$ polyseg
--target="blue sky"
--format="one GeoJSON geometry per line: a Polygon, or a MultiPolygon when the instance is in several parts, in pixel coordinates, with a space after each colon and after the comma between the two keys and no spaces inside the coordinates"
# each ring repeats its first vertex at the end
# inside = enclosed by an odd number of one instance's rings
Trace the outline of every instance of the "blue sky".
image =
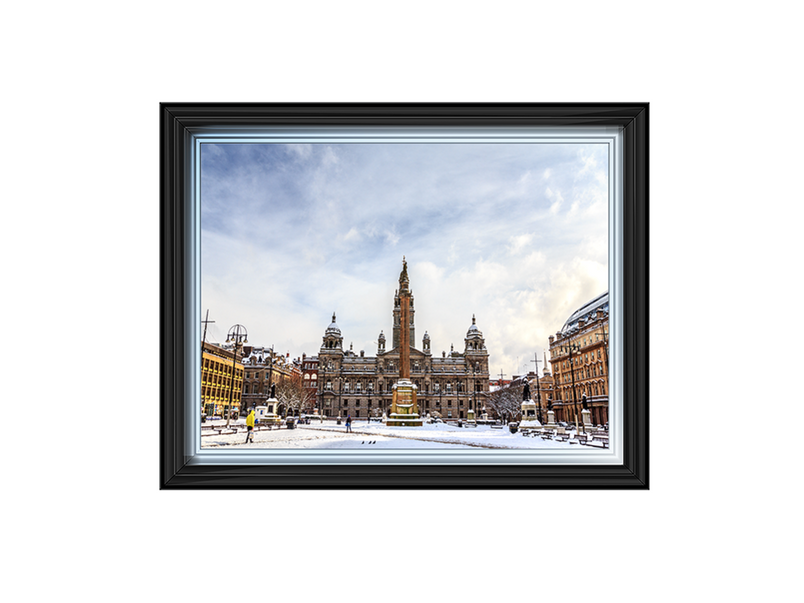
{"type": "Polygon", "coordinates": [[[203,144],[201,158],[202,313],[210,312],[209,340],[223,342],[230,327],[238,323],[247,327],[251,344],[290,353],[291,357],[316,354],[334,310],[346,346],[373,356],[381,329],[391,339],[393,300],[403,256],[407,259],[416,312],[416,348],[426,330],[431,336],[433,354],[449,351],[451,343],[459,351],[474,314],[486,339],[492,373],[516,374],[533,368],[534,353],[539,356],[573,310],[608,289],[608,147],[603,144],[203,144]]]}

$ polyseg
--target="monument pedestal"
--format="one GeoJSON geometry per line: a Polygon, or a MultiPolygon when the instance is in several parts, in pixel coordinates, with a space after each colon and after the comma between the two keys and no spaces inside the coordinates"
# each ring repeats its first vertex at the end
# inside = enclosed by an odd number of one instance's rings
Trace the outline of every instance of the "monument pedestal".
{"type": "Polygon", "coordinates": [[[584,430],[588,433],[594,431],[594,427],[591,421],[591,413],[588,409],[584,409],[581,413],[584,430]]]}
{"type": "Polygon", "coordinates": [[[276,398],[268,398],[265,403],[265,405],[258,406],[256,410],[256,418],[263,424],[280,425],[281,421],[281,417],[275,412],[278,407],[279,403],[276,398]]]}
{"type": "Polygon", "coordinates": [[[416,397],[417,387],[408,379],[402,378],[393,387],[393,394],[391,407],[391,411],[386,421],[386,425],[391,426],[423,426],[423,421],[419,415],[416,397]]]}
{"type": "Polygon", "coordinates": [[[555,422],[555,414],[553,410],[548,410],[547,415],[548,413],[548,422],[546,426],[546,428],[550,430],[554,430],[558,427],[555,422]]]}
{"type": "Polygon", "coordinates": [[[532,400],[524,400],[521,406],[521,410],[522,418],[519,425],[520,428],[539,428],[543,425],[538,421],[536,411],[536,403],[532,400]]]}

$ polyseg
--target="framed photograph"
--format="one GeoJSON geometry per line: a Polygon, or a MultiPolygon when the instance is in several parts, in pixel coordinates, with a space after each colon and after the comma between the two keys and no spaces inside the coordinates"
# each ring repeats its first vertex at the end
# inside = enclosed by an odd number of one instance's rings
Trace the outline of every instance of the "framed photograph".
{"type": "Polygon", "coordinates": [[[648,488],[648,103],[514,104],[268,104],[164,103],[160,105],[161,271],[160,488],[377,488],[648,488]]]}

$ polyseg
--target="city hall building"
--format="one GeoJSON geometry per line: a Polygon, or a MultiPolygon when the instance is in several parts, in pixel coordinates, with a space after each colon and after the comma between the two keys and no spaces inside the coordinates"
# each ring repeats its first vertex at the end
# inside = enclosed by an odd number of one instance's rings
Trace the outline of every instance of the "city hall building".
{"type": "MultiPolygon", "coordinates": [[[[389,414],[394,385],[400,378],[400,354],[401,328],[409,329],[409,347],[410,379],[417,388],[418,411],[423,416],[431,415],[454,419],[467,418],[470,408],[478,414],[483,406],[483,394],[489,391],[488,353],[482,332],[477,327],[474,316],[465,336],[463,351],[442,352],[440,357],[432,355],[430,337],[426,331],[421,340],[421,349],[415,349],[414,299],[411,293],[409,305],[409,324],[402,326],[399,290],[394,297],[392,338],[390,348],[386,349],[386,336],[380,331],[376,356],[365,356],[364,352],[356,353],[351,349],[344,351],[342,333],[333,314],[331,323],[326,329],[318,356],[317,376],[318,388],[318,406],[327,417],[345,417],[350,414],[353,419],[376,417],[389,414]]],[[[402,272],[407,280],[406,266],[402,272]]]]}

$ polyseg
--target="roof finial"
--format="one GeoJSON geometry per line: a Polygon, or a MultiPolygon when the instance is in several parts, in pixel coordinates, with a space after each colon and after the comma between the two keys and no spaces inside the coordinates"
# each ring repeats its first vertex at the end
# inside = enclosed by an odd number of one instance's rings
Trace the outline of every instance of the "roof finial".
{"type": "Polygon", "coordinates": [[[334,311],[332,317],[332,322],[335,323],[336,321],[336,315],[334,311]]]}
{"type": "Polygon", "coordinates": [[[472,324],[475,325],[475,323],[476,325],[475,316],[473,313],[472,324]]]}

